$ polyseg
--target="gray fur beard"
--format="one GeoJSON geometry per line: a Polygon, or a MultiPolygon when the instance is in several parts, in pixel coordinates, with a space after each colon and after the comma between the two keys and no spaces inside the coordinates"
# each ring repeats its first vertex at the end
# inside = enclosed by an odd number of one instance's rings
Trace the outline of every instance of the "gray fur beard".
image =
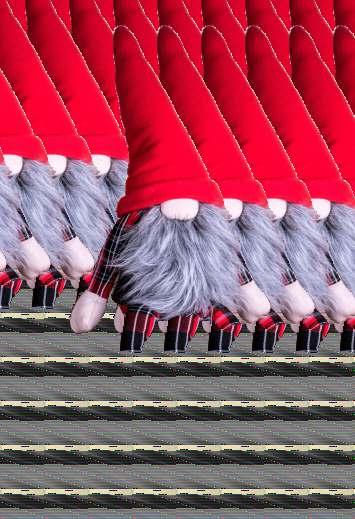
{"type": "Polygon", "coordinates": [[[318,311],[324,312],[332,306],[332,302],[329,297],[327,276],[330,270],[330,264],[326,256],[329,250],[328,245],[322,235],[316,219],[315,213],[312,209],[296,204],[289,204],[285,215],[279,224],[279,227],[284,239],[287,256],[297,280],[312,298],[318,311]]]}
{"type": "Polygon", "coordinates": [[[118,202],[125,193],[125,187],[127,176],[128,163],[125,161],[116,159],[112,159],[111,163],[111,167],[108,173],[99,179],[100,184],[105,194],[107,207],[111,215],[114,222],[117,220],[116,210],[118,202]]]}
{"type": "Polygon", "coordinates": [[[4,255],[9,265],[13,268],[18,268],[23,262],[23,257],[21,253],[20,242],[20,231],[24,224],[21,216],[18,211],[20,208],[20,199],[17,191],[14,177],[9,177],[9,170],[6,165],[0,165],[1,190],[0,205],[0,250],[4,255]]]}
{"type": "Polygon", "coordinates": [[[74,160],[68,160],[68,165],[66,170],[60,178],[58,183],[61,187],[65,202],[65,207],[75,232],[84,245],[89,249],[96,260],[105,241],[109,231],[112,226],[112,222],[106,210],[106,205],[105,195],[100,187],[94,166],[83,163],[85,162],[74,160]]]}
{"type": "Polygon", "coordinates": [[[240,303],[240,287],[238,275],[243,269],[225,211],[214,206],[201,203],[196,217],[189,221],[179,221],[166,218],[157,206],[146,212],[138,223],[128,230],[123,239],[124,245],[118,257],[114,259],[113,266],[117,267],[124,277],[119,286],[123,304],[142,304],[156,311],[165,319],[180,315],[202,312],[204,315],[215,304],[223,305],[230,309],[236,308],[236,302],[240,303]],[[123,281],[128,276],[132,283],[123,281]]]}
{"type": "Polygon", "coordinates": [[[331,257],[340,276],[346,286],[355,294],[355,209],[341,204],[332,204],[331,211],[327,219],[320,222],[323,235],[329,244],[331,257]]]}
{"type": "Polygon", "coordinates": [[[16,183],[18,188],[21,201],[21,207],[30,229],[34,237],[47,253],[52,264],[58,268],[62,266],[65,261],[63,231],[67,223],[63,213],[64,201],[53,177],[50,170],[50,166],[46,164],[31,160],[24,160],[23,168],[16,178],[16,183]]]}
{"type": "Polygon", "coordinates": [[[273,221],[271,213],[268,209],[252,204],[244,204],[242,214],[238,219],[231,222],[233,233],[237,243],[240,243],[242,255],[245,261],[247,267],[255,282],[268,298],[272,307],[275,312],[281,312],[284,305],[284,295],[285,291],[284,286],[283,276],[287,268],[285,261],[282,255],[285,251],[283,242],[273,221]]]}

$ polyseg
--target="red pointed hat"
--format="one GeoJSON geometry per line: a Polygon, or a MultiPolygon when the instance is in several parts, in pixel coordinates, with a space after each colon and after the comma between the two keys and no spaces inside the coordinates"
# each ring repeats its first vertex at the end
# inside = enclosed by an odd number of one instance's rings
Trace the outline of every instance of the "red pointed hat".
{"type": "Polygon", "coordinates": [[[322,134],[336,162],[343,177],[355,188],[355,155],[354,151],[355,139],[355,120],[352,111],[334,77],[321,59],[312,39],[302,27],[297,26],[292,29],[290,36],[290,45],[293,73],[293,81],[306,104],[307,108],[322,134]]]}
{"type": "Polygon", "coordinates": [[[290,7],[292,24],[303,26],[310,34],[314,40],[317,47],[323,59],[327,64],[332,73],[335,74],[335,66],[333,52],[333,45],[332,30],[325,19],[322,15],[315,1],[316,0],[290,0],[290,7]]]}
{"type": "Polygon", "coordinates": [[[192,141],[184,127],[153,69],[146,60],[133,34],[126,27],[118,27],[115,32],[114,43],[117,71],[117,86],[129,149],[129,158],[128,177],[126,185],[126,194],[120,199],[117,210],[119,216],[132,211],[152,207],[170,199],[189,198],[205,203],[223,206],[223,200],[217,185],[209,177],[206,169],[192,141]]]}
{"type": "Polygon", "coordinates": [[[71,21],[69,0],[51,0],[54,7],[58,15],[69,31],[71,30],[71,21]]]}
{"type": "Polygon", "coordinates": [[[71,36],[58,16],[49,0],[27,0],[28,34],[49,74],[57,88],[74,121],[79,132],[86,140],[89,146],[91,153],[108,155],[113,158],[125,160],[129,156],[125,139],[111,110],[97,83],[90,72],[78,48],[75,44],[71,36]]]}
{"type": "Polygon", "coordinates": [[[157,40],[156,29],[145,13],[139,1],[137,0],[133,0],[129,2],[126,0],[115,0],[115,14],[117,27],[119,25],[126,26],[134,34],[135,34],[140,46],[143,51],[146,58],[157,74],[159,74],[159,69],[157,51],[157,40]]]}
{"type": "Polygon", "coordinates": [[[338,26],[334,32],[334,51],[336,66],[336,78],[339,85],[347,99],[351,107],[354,114],[355,114],[355,36],[349,29],[344,26],[338,26]]]}
{"type": "Polygon", "coordinates": [[[24,30],[27,31],[27,23],[26,8],[25,4],[26,0],[8,0],[8,4],[9,4],[14,15],[20,23],[24,30]]]}
{"type": "Polygon", "coordinates": [[[85,140],[79,136],[73,123],[61,99],[22,27],[13,15],[6,0],[0,0],[0,66],[9,81],[21,104],[27,116],[36,135],[40,137],[48,154],[60,154],[70,158],[90,162],[91,156],[85,140]]]}
{"type": "Polygon", "coordinates": [[[334,0],[334,10],[336,25],[343,25],[347,27],[355,34],[355,4],[353,0],[334,0]]]}
{"type": "Polygon", "coordinates": [[[258,27],[252,26],[247,30],[246,39],[246,47],[249,72],[249,80],[262,104],[265,111],[280,137],[301,179],[305,181],[313,198],[324,198],[333,202],[352,205],[355,201],[354,196],[348,183],[342,179],[336,164],[329,151],[325,142],[305,106],[291,79],[280,64],[265,34],[258,27]]]}
{"type": "Polygon", "coordinates": [[[0,70],[0,146],[4,154],[11,154],[18,155],[24,158],[43,162],[47,162],[47,156],[43,145],[39,138],[35,136],[28,120],[17,98],[4,74],[0,70]]]}
{"type": "Polygon", "coordinates": [[[70,8],[72,23],[72,36],[83,55],[89,68],[99,85],[117,121],[121,123],[120,111],[115,79],[115,72],[113,41],[113,34],[111,29],[101,14],[94,0],[70,0],[70,8]],[[95,33],[95,38],[91,37],[95,33]],[[100,44],[96,44],[99,40],[100,44]]]}
{"type": "Polygon", "coordinates": [[[271,1],[272,0],[246,0],[246,8],[248,25],[255,25],[260,27],[268,37],[278,58],[288,73],[291,74],[291,66],[289,52],[289,42],[288,31],[282,20],[278,15],[271,1]]]}
{"type": "Polygon", "coordinates": [[[234,15],[238,20],[241,25],[244,29],[247,27],[247,22],[245,6],[245,0],[228,0],[228,3],[234,15]]]}
{"type": "Polygon", "coordinates": [[[267,199],[260,183],[255,180],[241,150],[230,129],[221,114],[216,103],[199,73],[190,60],[177,34],[170,27],[162,26],[158,34],[158,51],[160,67],[160,76],[162,83],[194,142],[208,170],[210,177],[217,182],[224,198],[233,198],[267,207],[267,199]]]}
{"type": "Polygon", "coordinates": [[[201,74],[203,74],[202,56],[201,49],[201,34],[197,25],[191,17],[185,5],[183,0],[158,0],[158,9],[160,25],[171,26],[178,35],[179,35],[190,58],[201,74]]]}
{"type": "Polygon", "coordinates": [[[193,19],[200,30],[202,30],[203,26],[202,8],[201,1],[202,0],[184,0],[184,3],[190,15],[193,19]]]}
{"type": "Polygon", "coordinates": [[[155,28],[158,29],[159,25],[158,8],[157,4],[157,0],[140,0],[141,5],[146,15],[152,23],[155,28]]]}
{"type": "Polygon", "coordinates": [[[233,13],[227,1],[228,0],[218,0],[218,3],[214,0],[202,0],[202,10],[205,26],[210,25],[216,27],[224,37],[230,50],[234,58],[242,69],[244,73],[247,73],[247,67],[245,55],[245,36],[243,28],[233,13]]]}
{"type": "Polygon", "coordinates": [[[289,1],[287,0],[272,0],[272,3],[278,15],[282,20],[284,24],[288,30],[291,28],[291,17],[289,7],[289,1]]]}
{"type": "Polygon", "coordinates": [[[334,27],[335,29],[335,25],[334,4],[334,0],[316,0],[317,5],[323,16],[333,31],[334,27]]]}
{"type": "Polygon", "coordinates": [[[116,25],[115,21],[114,10],[114,4],[113,0],[95,0],[96,3],[99,9],[101,14],[104,18],[110,27],[112,31],[113,31],[116,25]]]}
{"type": "Polygon", "coordinates": [[[224,117],[240,145],[245,156],[255,176],[262,184],[268,198],[279,198],[289,202],[308,206],[312,204],[305,184],[298,179],[295,170],[276,133],[264,112],[255,94],[237,63],[233,59],[221,34],[214,27],[206,27],[203,32],[202,41],[203,56],[205,73],[205,82],[213,95],[224,117]]]}

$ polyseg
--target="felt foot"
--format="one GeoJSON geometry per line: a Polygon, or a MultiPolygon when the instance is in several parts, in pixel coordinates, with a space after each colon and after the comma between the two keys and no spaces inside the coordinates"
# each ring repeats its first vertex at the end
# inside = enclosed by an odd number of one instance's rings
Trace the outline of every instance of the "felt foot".
{"type": "Polygon", "coordinates": [[[315,353],[319,351],[320,344],[327,335],[329,331],[330,326],[326,319],[318,312],[314,312],[312,315],[307,317],[301,322],[299,331],[297,335],[296,348],[296,352],[315,353]]]}
{"type": "Polygon", "coordinates": [[[74,333],[85,333],[89,332],[95,328],[103,316],[107,305],[107,300],[87,290],[78,299],[73,308],[70,319],[70,326],[74,333]]]}
{"type": "Polygon", "coordinates": [[[32,304],[32,308],[40,308],[46,310],[53,309],[57,298],[60,296],[64,289],[66,284],[66,280],[64,280],[59,272],[56,269],[52,268],[50,270],[36,279],[35,287],[33,291],[32,304]]]}
{"type": "Polygon", "coordinates": [[[9,267],[7,267],[4,271],[0,272],[0,309],[2,310],[9,309],[13,299],[17,294],[21,288],[22,284],[22,280],[18,277],[16,272],[9,267]]]}
{"type": "Polygon", "coordinates": [[[183,353],[187,350],[190,340],[195,334],[200,320],[199,316],[191,314],[186,316],[178,316],[173,318],[168,321],[164,344],[164,351],[167,352],[183,353]]]}
{"type": "Polygon", "coordinates": [[[121,335],[120,348],[121,352],[139,353],[142,352],[145,341],[149,338],[153,330],[157,315],[152,311],[142,305],[133,305],[126,308],[123,330],[121,335]]]}
{"type": "Polygon", "coordinates": [[[214,307],[211,316],[211,331],[209,335],[208,350],[209,352],[228,353],[234,340],[239,336],[242,326],[242,325],[236,316],[225,307],[214,307]]]}
{"type": "Polygon", "coordinates": [[[252,342],[252,352],[273,353],[277,343],[282,337],[286,329],[286,325],[276,313],[272,312],[267,316],[259,320],[256,324],[252,342]]]}
{"type": "Polygon", "coordinates": [[[355,318],[351,318],[346,321],[341,335],[340,346],[340,351],[348,353],[355,353],[355,318]]]}

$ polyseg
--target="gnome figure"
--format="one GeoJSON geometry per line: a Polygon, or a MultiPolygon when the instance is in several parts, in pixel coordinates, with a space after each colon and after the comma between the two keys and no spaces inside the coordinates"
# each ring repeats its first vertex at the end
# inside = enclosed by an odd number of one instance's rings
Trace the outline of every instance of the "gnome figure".
{"type": "MultiPolygon", "coordinates": [[[[89,147],[96,170],[96,178],[93,169],[85,174],[79,170],[75,173],[78,182],[80,176],[85,177],[80,180],[83,192],[86,190],[94,193],[100,190],[106,201],[106,208],[111,224],[116,220],[115,211],[118,200],[123,194],[126,177],[128,153],[126,142],[119,125],[120,117],[117,96],[114,104],[115,116],[88,67],[80,51],[69,32],[63,25],[50,0],[27,0],[28,35],[61,96],[80,135],[84,137],[89,147]]],[[[103,58],[100,47],[96,45],[95,63],[102,66],[103,58]]],[[[92,209],[88,195],[81,198],[82,205],[86,203],[85,212],[90,213],[92,209]]],[[[78,214],[80,220],[86,220],[85,226],[93,225],[92,221],[83,214],[78,214]]],[[[113,63],[112,32],[109,37],[111,42],[111,54],[108,54],[109,63],[113,63]]],[[[98,249],[90,247],[96,259],[103,242],[102,240],[98,249]]],[[[102,239],[107,235],[101,234],[102,239]]],[[[78,218],[77,225],[81,225],[78,218]]],[[[114,89],[110,83],[110,88],[114,89]]]]}
{"type": "MultiPolygon", "coordinates": [[[[14,296],[19,292],[24,278],[30,286],[34,286],[37,277],[49,268],[49,258],[45,252],[33,236],[28,226],[21,209],[20,201],[12,173],[6,164],[0,151],[1,198],[0,211],[1,216],[0,223],[0,309],[8,309],[14,296]]],[[[0,141],[11,147],[11,138],[5,138],[1,134],[0,141]]],[[[6,160],[11,160],[11,156],[7,156],[6,160]]]]}
{"type": "MultiPolygon", "coordinates": [[[[312,198],[312,204],[320,219],[327,218],[327,209],[330,205],[328,201],[338,204],[352,204],[353,194],[349,184],[342,179],[338,169],[325,143],[286,71],[280,64],[264,33],[256,27],[250,27],[247,32],[246,41],[246,46],[249,69],[249,79],[252,86],[282,141],[301,179],[306,183],[312,198]],[[273,95],[277,84],[278,96],[273,95]]],[[[318,310],[325,313],[334,323],[341,323],[355,312],[354,297],[341,278],[335,267],[328,274],[328,292],[322,292],[319,287],[316,303],[318,310]]],[[[300,236],[298,246],[293,248],[293,256],[299,254],[302,262],[307,259],[303,267],[305,273],[313,276],[314,271],[309,260],[314,253],[311,249],[303,260],[301,254],[304,249],[305,240],[300,236]]],[[[331,258],[331,250],[328,239],[328,249],[327,253],[330,260],[334,265],[335,258],[331,258]]]]}
{"type": "MultiPolygon", "coordinates": [[[[117,146],[105,147],[105,142],[102,138],[99,149],[98,143],[93,143],[92,152],[93,161],[99,173],[99,179],[107,200],[109,213],[114,223],[116,219],[116,207],[119,200],[124,194],[127,171],[128,150],[123,138],[124,128],[122,124],[118,97],[116,88],[113,43],[113,33],[110,27],[101,14],[94,0],[75,0],[70,3],[71,22],[71,33],[85,60],[87,65],[98,84],[117,122],[112,121],[110,134],[117,134],[117,146]],[[120,134],[117,129],[117,123],[119,124],[120,134]],[[92,39],[92,34],[96,34],[96,38],[92,39]],[[97,40],[101,42],[97,46],[97,40]]],[[[108,114],[105,118],[113,120],[108,108],[102,101],[97,111],[93,126],[97,132],[97,126],[105,117],[100,117],[101,113],[108,114]]],[[[92,81],[87,74],[83,74],[87,81],[92,81]]],[[[95,98],[101,97],[101,93],[96,92],[95,98]]],[[[85,68],[82,60],[80,66],[85,68]]],[[[80,82],[79,87],[81,92],[80,82]]]]}
{"type": "MultiPolygon", "coordinates": [[[[301,27],[294,27],[290,34],[290,47],[292,66],[292,75],[293,81],[304,101],[310,114],[317,125],[343,177],[350,184],[353,194],[355,187],[355,159],[353,149],[355,137],[355,120],[351,108],[332,74],[321,58],[310,35],[301,27]]],[[[341,278],[349,290],[355,295],[355,200],[354,196],[336,202],[329,198],[317,201],[320,208],[324,233],[330,245],[330,252],[341,278]]],[[[348,344],[354,344],[352,340],[348,344]]]]}
{"type": "Polygon", "coordinates": [[[0,43],[0,66],[6,75],[26,114],[36,135],[40,137],[46,149],[50,166],[48,173],[55,177],[55,183],[64,197],[65,209],[76,237],[65,242],[70,249],[70,256],[75,268],[70,275],[74,286],[78,286],[80,277],[91,271],[110,227],[111,220],[106,210],[106,200],[97,180],[97,171],[92,162],[90,152],[84,139],[79,136],[70,116],[27,36],[13,15],[6,2],[0,1],[0,24],[2,35],[0,43]]]}
{"type": "Polygon", "coordinates": [[[4,75],[0,72],[0,94],[2,101],[0,119],[4,126],[1,132],[1,142],[5,155],[5,160],[9,168],[9,172],[12,176],[12,183],[18,194],[21,211],[25,218],[35,242],[39,244],[37,260],[40,266],[39,277],[34,293],[33,306],[46,307],[51,289],[57,294],[65,287],[62,277],[56,269],[64,270],[69,276],[75,268],[75,260],[70,254],[70,246],[65,246],[65,241],[69,241],[74,238],[72,229],[66,217],[63,200],[54,183],[43,145],[39,139],[35,136],[23,110],[4,75]],[[49,262],[52,266],[51,273],[53,278],[51,284],[41,282],[48,277],[49,262]]]}
{"type": "MultiPolygon", "coordinates": [[[[224,204],[231,218],[232,228],[237,244],[241,244],[241,253],[253,278],[269,299],[274,312],[283,314],[288,321],[298,323],[307,315],[313,313],[314,305],[310,297],[300,286],[291,273],[285,260],[284,245],[281,237],[271,218],[271,213],[267,207],[267,198],[259,182],[255,180],[235,138],[221,115],[215,102],[198,71],[190,61],[176,33],[168,27],[162,27],[159,32],[158,46],[161,76],[161,80],[194,141],[199,152],[206,165],[211,177],[219,184],[224,200],[224,204]]],[[[252,309],[238,309],[241,316],[254,322],[267,314],[265,305],[260,295],[252,309]]]]}
{"type": "MultiPolygon", "coordinates": [[[[326,309],[339,319],[343,318],[344,310],[336,316],[333,302],[332,289],[329,285],[330,277],[334,279],[332,266],[327,256],[328,249],[315,219],[315,214],[311,206],[311,198],[304,183],[299,180],[286,152],[241,69],[233,59],[221,34],[215,28],[207,27],[203,33],[203,54],[205,74],[205,80],[230,128],[238,141],[255,175],[262,184],[268,198],[268,203],[284,241],[288,258],[296,278],[311,297],[320,313],[326,309]],[[316,256],[314,250],[318,251],[316,256]]],[[[302,333],[324,327],[325,322],[319,323],[320,317],[316,312],[313,317],[302,322],[300,329],[302,333]]]]}
{"type": "MultiPolygon", "coordinates": [[[[117,73],[117,86],[130,156],[125,196],[120,201],[117,208],[119,220],[112,230],[102,251],[89,288],[78,300],[71,315],[71,327],[76,333],[92,330],[104,313],[108,297],[114,285],[113,299],[126,309],[121,340],[121,351],[140,351],[154,324],[156,317],[168,320],[180,315],[207,314],[216,303],[233,311],[241,295],[238,277],[243,270],[223,207],[223,200],[217,186],[210,178],[189,136],[177,115],[157,76],[145,59],[133,34],[126,27],[118,27],[114,38],[117,73]]],[[[122,317],[118,311],[117,320],[122,317]]]]}

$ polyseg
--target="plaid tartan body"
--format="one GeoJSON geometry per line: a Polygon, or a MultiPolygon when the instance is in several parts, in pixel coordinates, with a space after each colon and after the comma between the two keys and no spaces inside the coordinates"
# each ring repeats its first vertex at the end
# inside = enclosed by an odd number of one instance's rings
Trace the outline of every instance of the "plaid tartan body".
{"type": "Polygon", "coordinates": [[[99,256],[94,269],[91,281],[88,288],[89,291],[105,299],[108,299],[119,277],[118,268],[110,266],[112,262],[117,256],[124,245],[124,234],[126,230],[139,221],[143,214],[143,211],[137,211],[129,214],[121,218],[116,222],[108,236],[99,256]]]}
{"type": "Polygon", "coordinates": [[[330,325],[322,314],[317,311],[315,311],[312,315],[308,316],[301,322],[298,334],[297,333],[296,351],[300,351],[310,353],[318,352],[320,344],[327,335],[330,329],[330,325]]]}

